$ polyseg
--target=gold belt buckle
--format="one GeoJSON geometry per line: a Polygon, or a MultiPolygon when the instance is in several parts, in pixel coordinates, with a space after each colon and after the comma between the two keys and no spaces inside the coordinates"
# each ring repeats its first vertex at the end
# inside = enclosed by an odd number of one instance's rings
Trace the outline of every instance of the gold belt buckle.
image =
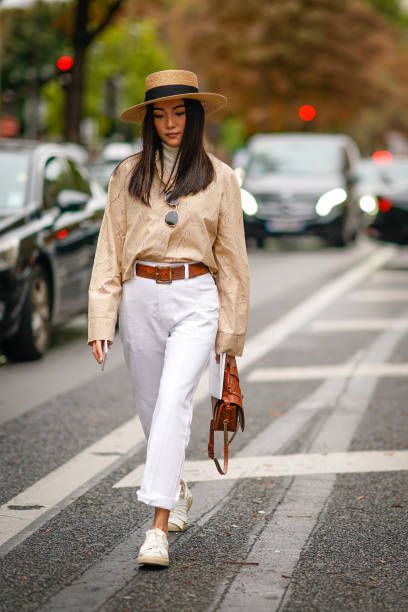
{"type": "Polygon", "coordinates": [[[157,284],[171,284],[173,279],[172,278],[172,267],[170,266],[167,267],[168,274],[168,278],[169,279],[165,280],[160,279],[160,271],[162,271],[167,268],[165,266],[161,267],[156,266],[155,269],[155,280],[157,284]]]}

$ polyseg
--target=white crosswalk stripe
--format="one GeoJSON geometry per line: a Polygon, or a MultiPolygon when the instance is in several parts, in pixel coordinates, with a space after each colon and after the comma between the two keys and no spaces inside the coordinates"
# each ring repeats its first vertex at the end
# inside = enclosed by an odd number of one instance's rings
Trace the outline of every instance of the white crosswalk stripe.
{"type": "MultiPolygon", "coordinates": [[[[135,453],[144,439],[138,417],[134,417],[19,494],[0,507],[0,554],[4,554],[14,546],[23,540],[47,520],[56,514],[116,467],[122,459],[135,453]]],[[[239,370],[244,373],[253,363],[276,347],[290,335],[302,327],[325,308],[384,264],[394,256],[395,248],[386,246],[380,248],[360,263],[317,291],[281,318],[247,341],[244,357],[239,359],[239,370]]],[[[196,402],[205,398],[208,392],[208,372],[200,382],[196,395],[196,402]]]]}
{"type": "MultiPolygon", "coordinates": [[[[50,519],[53,510],[59,511],[82,494],[84,485],[94,483],[97,476],[101,477],[117,465],[120,459],[124,459],[135,452],[144,438],[139,419],[135,417],[88,447],[60,467],[56,469],[27,489],[14,497],[0,507],[0,550],[4,555],[10,548],[5,545],[35,522],[38,529],[38,521],[42,516],[44,521],[50,519]]],[[[30,534],[24,533],[25,538],[30,534]]],[[[13,541],[13,546],[18,542],[13,541]]]]}
{"type": "Polygon", "coordinates": [[[315,366],[270,368],[260,368],[253,370],[247,378],[248,382],[269,382],[303,380],[311,380],[331,378],[364,377],[404,377],[408,376],[408,363],[366,364],[358,366],[352,363],[328,366],[326,365],[315,366]]]}
{"type": "Polygon", "coordinates": [[[336,319],[320,320],[312,322],[307,331],[316,332],[328,332],[359,331],[378,331],[390,329],[408,329],[408,318],[393,318],[351,319],[336,319]]]}
{"type": "MultiPolygon", "coordinates": [[[[309,454],[277,455],[254,457],[235,457],[230,459],[228,473],[222,477],[216,470],[211,460],[186,462],[183,472],[183,476],[187,481],[200,482],[224,479],[235,479],[265,477],[275,477],[320,474],[338,474],[408,470],[408,451],[364,451],[362,452],[347,452],[320,454],[309,454]]],[[[134,487],[140,486],[145,465],[141,465],[115,484],[113,488],[134,487]]]]}
{"type": "Polygon", "coordinates": [[[349,297],[350,300],[356,302],[365,302],[367,301],[371,303],[376,302],[388,302],[399,301],[408,302],[408,290],[400,289],[402,290],[388,289],[376,290],[362,290],[356,291],[350,294],[349,297]]]}
{"type": "Polygon", "coordinates": [[[398,270],[381,270],[374,273],[371,279],[371,282],[376,283],[406,283],[408,278],[408,273],[404,271],[398,270]]]}
{"type": "MultiPolygon", "coordinates": [[[[266,566],[275,568],[268,578],[276,595],[276,602],[268,601],[268,609],[281,601],[287,587],[287,581],[282,585],[282,573],[290,575],[331,493],[336,473],[350,473],[389,469],[407,469],[407,458],[398,451],[371,451],[351,455],[351,466],[348,450],[358,427],[368,408],[376,388],[376,378],[366,380],[356,377],[345,383],[341,378],[326,379],[315,390],[268,424],[255,437],[250,437],[244,447],[236,453],[234,460],[241,459],[243,470],[249,458],[255,463],[251,467],[259,478],[257,469],[266,458],[276,469],[276,456],[292,463],[286,467],[290,476],[296,467],[293,456],[282,455],[295,439],[302,443],[301,449],[310,451],[305,455],[298,455],[297,470],[314,468],[307,461],[317,455],[314,465],[316,470],[320,469],[327,457],[326,469],[335,469],[340,471],[297,475],[274,511],[274,520],[267,524],[273,533],[260,538],[266,566]],[[286,529],[284,522],[290,514],[302,514],[306,504],[310,519],[297,522],[295,530],[292,523],[286,529]],[[274,557],[268,540],[287,553],[284,559],[274,557]],[[312,441],[311,446],[309,435],[304,443],[301,434],[311,430],[312,441]]],[[[49,601],[46,610],[50,612],[69,609],[79,609],[85,612],[93,612],[101,608],[105,602],[134,578],[134,555],[145,530],[150,524],[146,522],[133,531],[110,552],[49,601]]],[[[205,459],[205,470],[211,470],[211,479],[196,483],[193,490],[194,502],[190,518],[193,525],[198,529],[203,526],[230,501],[229,494],[237,480],[218,476],[213,463],[205,459]]],[[[404,329],[388,330],[371,341],[353,360],[354,363],[387,362],[404,334],[404,329]]],[[[242,587],[245,577],[241,571],[232,585],[229,577],[227,586],[221,585],[221,595],[228,610],[253,609],[253,591],[246,584],[243,592],[242,587]],[[236,590],[244,604],[240,608],[232,596],[236,590]]],[[[264,576],[260,574],[256,586],[259,591],[264,576]]],[[[216,603],[211,609],[223,608],[216,603]]],[[[256,608],[263,609],[265,600],[256,608]]],[[[259,601],[265,591],[260,591],[259,601]]],[[[195,470],[198,463],[192,462],[195,470]]]]}

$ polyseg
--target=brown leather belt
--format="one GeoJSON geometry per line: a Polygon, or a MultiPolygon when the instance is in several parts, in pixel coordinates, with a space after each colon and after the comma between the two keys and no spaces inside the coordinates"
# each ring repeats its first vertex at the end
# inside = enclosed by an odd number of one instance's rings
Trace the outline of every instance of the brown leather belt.
{"type": "MultiPolygon", "coordinates": [[[[186,278],[184,265],[172,266],[151,266],[146,264],[136,263],[135,270],[136,275],[154,280],[160,284],[169,284],[175,280],[180,280],[186,278]]],[[[199,262],[200,263],[192,263],[188,264],[188,274],[187,278],[191,278],[205,274],[209,272],[209,268],[203,263],[199,262]]]]}

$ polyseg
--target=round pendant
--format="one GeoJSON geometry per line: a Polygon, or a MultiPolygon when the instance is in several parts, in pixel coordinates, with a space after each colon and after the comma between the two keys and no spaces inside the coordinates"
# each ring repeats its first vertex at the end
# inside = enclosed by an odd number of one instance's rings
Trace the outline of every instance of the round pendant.
{"type": "Polygon", "coordinates": [[[178,220],[178,214],[176,210],[171,210],[173,211],[169,211],[165,216],[165,221],[168,226],[173,227],[177,224],[178,220]]]}
{"type": "Polygon", "coordinates": [[[167,192],[165,195],[165,199],[168,204],[172,206],[177,206],[179,202],[178,199],[174,198],[173,197],[172,192],[167,192]]]}

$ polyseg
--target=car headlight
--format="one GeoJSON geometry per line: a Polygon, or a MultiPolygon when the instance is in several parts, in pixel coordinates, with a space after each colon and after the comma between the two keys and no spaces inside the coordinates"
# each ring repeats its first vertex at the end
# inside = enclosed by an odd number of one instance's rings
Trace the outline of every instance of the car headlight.
{"type": "Polygon", "coordinates": [[[378,201],[376,197],[371,195],[366,194],[360,197],[359,202],[360,209],[364,212],[370,215],[376,215],[378,212],[378,201]]]}
{"type": "Polygon", "coordinates": [[[342,188],[335,188],[325,193],[321,196],[317,202],[315,207],[316,213],[320,216],[327,216],[335,206],[341,204],[347,200],[347,192],[342,188]]]}
{"type": "Polygon", "coordinates": [[[11,268],[16,264],[18,256],[19,248],[19,239],[10,239],[0,244],[0,271],[5,270],[11,268]]]}
{"type": "Polygon", "coordinates": [[[241,188],[241,196],[242,208],[246,215],[252,216],[256,214],[258,210],[258,206],[257,202],[255,198],[251,193],[246,190],[241,188]]]}

